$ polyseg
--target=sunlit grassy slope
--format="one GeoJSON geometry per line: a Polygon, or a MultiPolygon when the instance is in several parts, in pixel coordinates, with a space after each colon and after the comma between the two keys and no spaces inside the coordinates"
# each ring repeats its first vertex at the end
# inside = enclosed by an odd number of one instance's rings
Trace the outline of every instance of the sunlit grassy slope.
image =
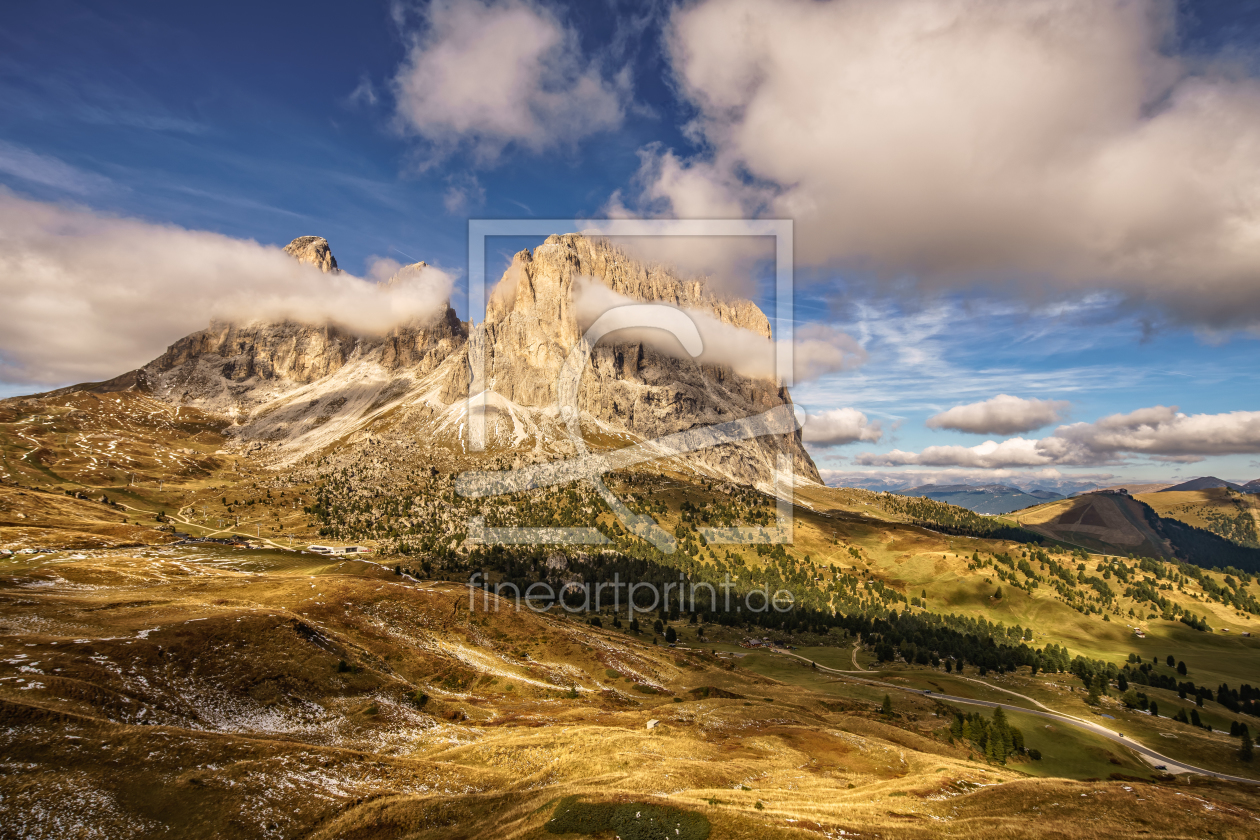
{"type": "Polygon", "coordinates": [[[63,837],[94,831],[113,836],[413,838],[542,837],[560,799],[667,806],[702,818],[713,838],[792,838],[878,834],[885,837],[974,836],[1115,837],[1247,837],[1253,826],[1249,792],[1213,782],[1142,783],[1151,773],[1119,749],[1011,714],[1044,759],[988,765],[969,745],[949,743],[947,709],[927,698],[896,693],[891,717],[878,712],[881,690],[854,686],[767,653],[748,658],[654,646],[644,637],[597,629],[573,619],[480,609],[462,587],[405,580],[373,564],[276,553],[173,547],[24,556],[5,562],[0,580],[0,612],[7,630],[0,643],[0,700],[8,724],[0,738],[9,769],[0,780],[5,801],[0,828],[6,836],[27,836],[50,821],[51,802],[63,837]],[[1210,807],[1181,808],[1188,796],[1210,807]]]}

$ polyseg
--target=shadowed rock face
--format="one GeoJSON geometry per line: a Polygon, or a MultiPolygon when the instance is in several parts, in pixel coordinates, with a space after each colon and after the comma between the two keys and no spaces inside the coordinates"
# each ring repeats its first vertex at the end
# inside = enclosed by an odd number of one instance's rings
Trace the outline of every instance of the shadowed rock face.
{"type": "MultiPolygon", "coordinates": [[[[356,335],[335,326],[291,323],[217,324],[179,340],[133,378],[158,398],[235,419],[234,435],[279,463],[290,463],[334,445],[341,447],[375,436],[446,447],[459,464],[505,456],[536,462],[573,453],[557,416],[557,380],[562,363],[583,334],[574,311],[573,284],[586,277],[626,297],[707,311],[727,323],[769,338],[769,320],[752,302],[716,297],[702,279],[681,279],[665,267],[640,263],[609,243],[571,234],[551,237],[532,252],[519,252],[489,299],[485,321],[476,327],[460,321],[451,308],[433,321],[401,325],[386,335],[356,335]],[[487,454],[470,454],[465,409],[469,390],[486,393],[487,454]],[[486,381],[473,383],[470,350],[484,354],[486,381]]],[[[773,382],[742,377],[731,370],[671,356],[639,343],[604,343],[596,347],[578,393],[584,431],[619,445],[758,414],[791,401],[787,390],[773,382]]],[[[771,484],[776,453],[790,454],[798,475],[818,482],[818,473],[797,434],[727,445],[686,457],[688,464],[706,473],[744,483],[771,484]]],[[[322,237],[301,237],[284,249],[301,260],[335,272],[336,262],[322,237]]],[[[425,271],[419,262],[398,273],[425,271]]]]}
{"type": "Polygon", "coordinates": [[[326,239],[315,236],[303,236],[295,239],[284,248],[285,252],[296,258],[299,262],[314,265],[325,273],[339,273],[339,268],[326,239]]]}

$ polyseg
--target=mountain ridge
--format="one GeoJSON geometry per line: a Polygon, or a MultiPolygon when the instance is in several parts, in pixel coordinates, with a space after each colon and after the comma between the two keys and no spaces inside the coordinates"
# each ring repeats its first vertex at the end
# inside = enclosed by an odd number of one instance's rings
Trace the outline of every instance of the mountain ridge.
{"type": "MultiPolygon", "coordinates": [[[[418,461],[448,468],[519,466],[577,454],[559,418],[556,384],[560,367],[582,334],[574,306],[575,283],[591,280],[628,299],[664,303],[708,313],[724,323],[770,338],[769,320],[752,301],[721,298],[701,279],[682,279],[666,267],[641,263],[607,241],[570,234],[552,236],[532,251],[518,253],[490,295],[485,321],[476,325],[461,321],[450,306],[430,319],[401,325],[380,336],[359,335],[330,324],[216,322],[175,342],[149,364],[109,380],[51,392],[139,390],[173,406],[189,407],[230,419],[230,443],[266,465],[283,468],[383,441],[418,461]],[[472,410],[484,412],[487,435],[485,452],[471,452],[468,417],[470,392],[476,396],[472,410]],[[472,354],[481,354],[486,382],[473,382],[472,354]]],[[[669,355],[643,342],[599,343],[593,350],[577,396],[583,433],[596,449],[645,441],[702,426],[752,416],[792,401],[787,389],[771,381],[748,378],[725,368],[669,355]]],[[[797,430],[794,434],[731,443],[670,460],[712,478],[772,488],[778,454],[789,456],[799,480],[821,482],[797,430]]],[[[293,240],[285,252],[328,273],[340,271],[326,239],[307,236],[293,240]]],[[[428,266],[418,262],[398,272],[423,272],[428,266]]]]}
{"type": "Polygon", "coordinates": [[[1243,490],[1241,485],[1211,476],[1194,478],[1165,488],[1159,492],[1178,492],[1209,489],[1224,487],[1236,491],[1243,490]]]}

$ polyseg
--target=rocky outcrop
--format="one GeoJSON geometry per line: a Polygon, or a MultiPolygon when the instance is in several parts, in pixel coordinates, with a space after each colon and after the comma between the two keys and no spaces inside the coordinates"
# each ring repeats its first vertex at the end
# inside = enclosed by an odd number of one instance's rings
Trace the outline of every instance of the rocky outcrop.
{"type": "Polygon", "coordinates": [[[302,263],[313,265],[325,273],[339,273],[339,268],[326,239],[315,236],[303,236],[295,239],[283,250],[302,263]]]}

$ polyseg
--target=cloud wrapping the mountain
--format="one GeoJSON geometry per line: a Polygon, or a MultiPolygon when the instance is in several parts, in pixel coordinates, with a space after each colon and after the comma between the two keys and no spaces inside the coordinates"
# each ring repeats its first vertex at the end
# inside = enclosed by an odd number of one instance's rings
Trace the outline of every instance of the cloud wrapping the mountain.
{"type": "Polygon", "coordinates": [[[280,248],[209,233],[29,200],[0,189],[0,300],[4,300],[5,326],[0,332],[0,379],[17,382],[51,384],[108,378],[151,361],[168,343],[205,326],[214,317],[244,322],[290,319],[311,324],[335,323],[358,333],[382,333],[404,322],[428,319],[445,310],[453,278],[437,269],[405,274],[388,287],[344,273],[326,274],[283,253],[280,248]]]}
{"type": "Polygon", "coordinates": [[[988,400],[955,407],[929,417],[926,422],[927,427],[935,429],[950,429],[969,433],[1009,435],[1029,432],[1061,420],[1070,403],[1066,401],[1044,400],[1034,398],[1026,399],[1004,394],[1000,394],[988,400]]]}
{"type": "MultiPolygon", "coordinates": [[[[790,348],[783,340],[776,341],[752,331],[724,322],[709,312],[658,303],[685,312],[695,325],[703,343],[703,351],[696,359],[699,363],[730,368],[742,376],[757,379],[783,381],[787,372],[786,361],[791,350],[793,382],[799,382],[854,368],[865,362],[867,354],[852,337],[825,325],[808,325],[795,331],[797,337],[790,348]]],[[[579,277],[572,287],[578,325],[585,330],[609,309],[642,302],[613,291],[598,281],[579,277]]],[[[617,344],[639,343],[676,358],[689,359],[693,358],[672,335],[659,329],[622,329],[610,334],[604,341],[617,344]]],[[[497,288],[492,298],[499,294],[497,288]]]]}
{"type": "Polygon", "coordinates": [[[855,409],[846,407],[808,415],[802,433],[804,442],[812,448],[823,448],[840,446],[860,441],[876,443],[882,438],[883,431],[879,422],[870,422],[865,414],[855,409]]]}
{"type": "Polygon", "coordinates": [[[871,466],[951,466],[996,469],[1025,466],[1116,464],[1133,454],[1185,463],[1206,457],[1260,452],[1260,411],[1237,411],[1219,414],[1186,415],[1178,412],[1176,407],[1155,406],[1124,414],[1110,415],[1092,423],[1083,422],[1061,426],[1050,436],[1037,440],[1014,438],[1002,442],[988,441],[973,447],[953,446],[931,446],[918,453],[895,450],[884,454],[864,453],[855,458],[856,463],[871,466]]]}
{"type": "Polygon", "coordinates": [[[688,129],[706,151],[688,159],[658,147],[646,150],[637,209],[649,213],[695,217],[752,214],[795,219],[797,260],[900,281],[909,276],[934,289],[982,283],[1042,296],[1109,287],[1137,305],[1155,304],[1175,319],[1211,327],[1260,327],[1260,300],[1254,281],[1260,270],[1260,82],[1169,55],[1172,3],[1137,0],[705,0],[676,9],[669,30],[669,52],[680,90],[699,112],[688,129]]]}
{"type": "Polygon", "coordinates": [[[392,81],[401,127],[431,144],[435,161],[465,146],[483,163],[493,162],[512,142],[535,152],[570,142],[620,125],[629,95],[627,74],[606,79],[597,65],[582,58],[577,32],[563,24],[550,9],[527,0],[434,0],[425,10],[422,30],[411,34],[407,58],[392,81]]]}

